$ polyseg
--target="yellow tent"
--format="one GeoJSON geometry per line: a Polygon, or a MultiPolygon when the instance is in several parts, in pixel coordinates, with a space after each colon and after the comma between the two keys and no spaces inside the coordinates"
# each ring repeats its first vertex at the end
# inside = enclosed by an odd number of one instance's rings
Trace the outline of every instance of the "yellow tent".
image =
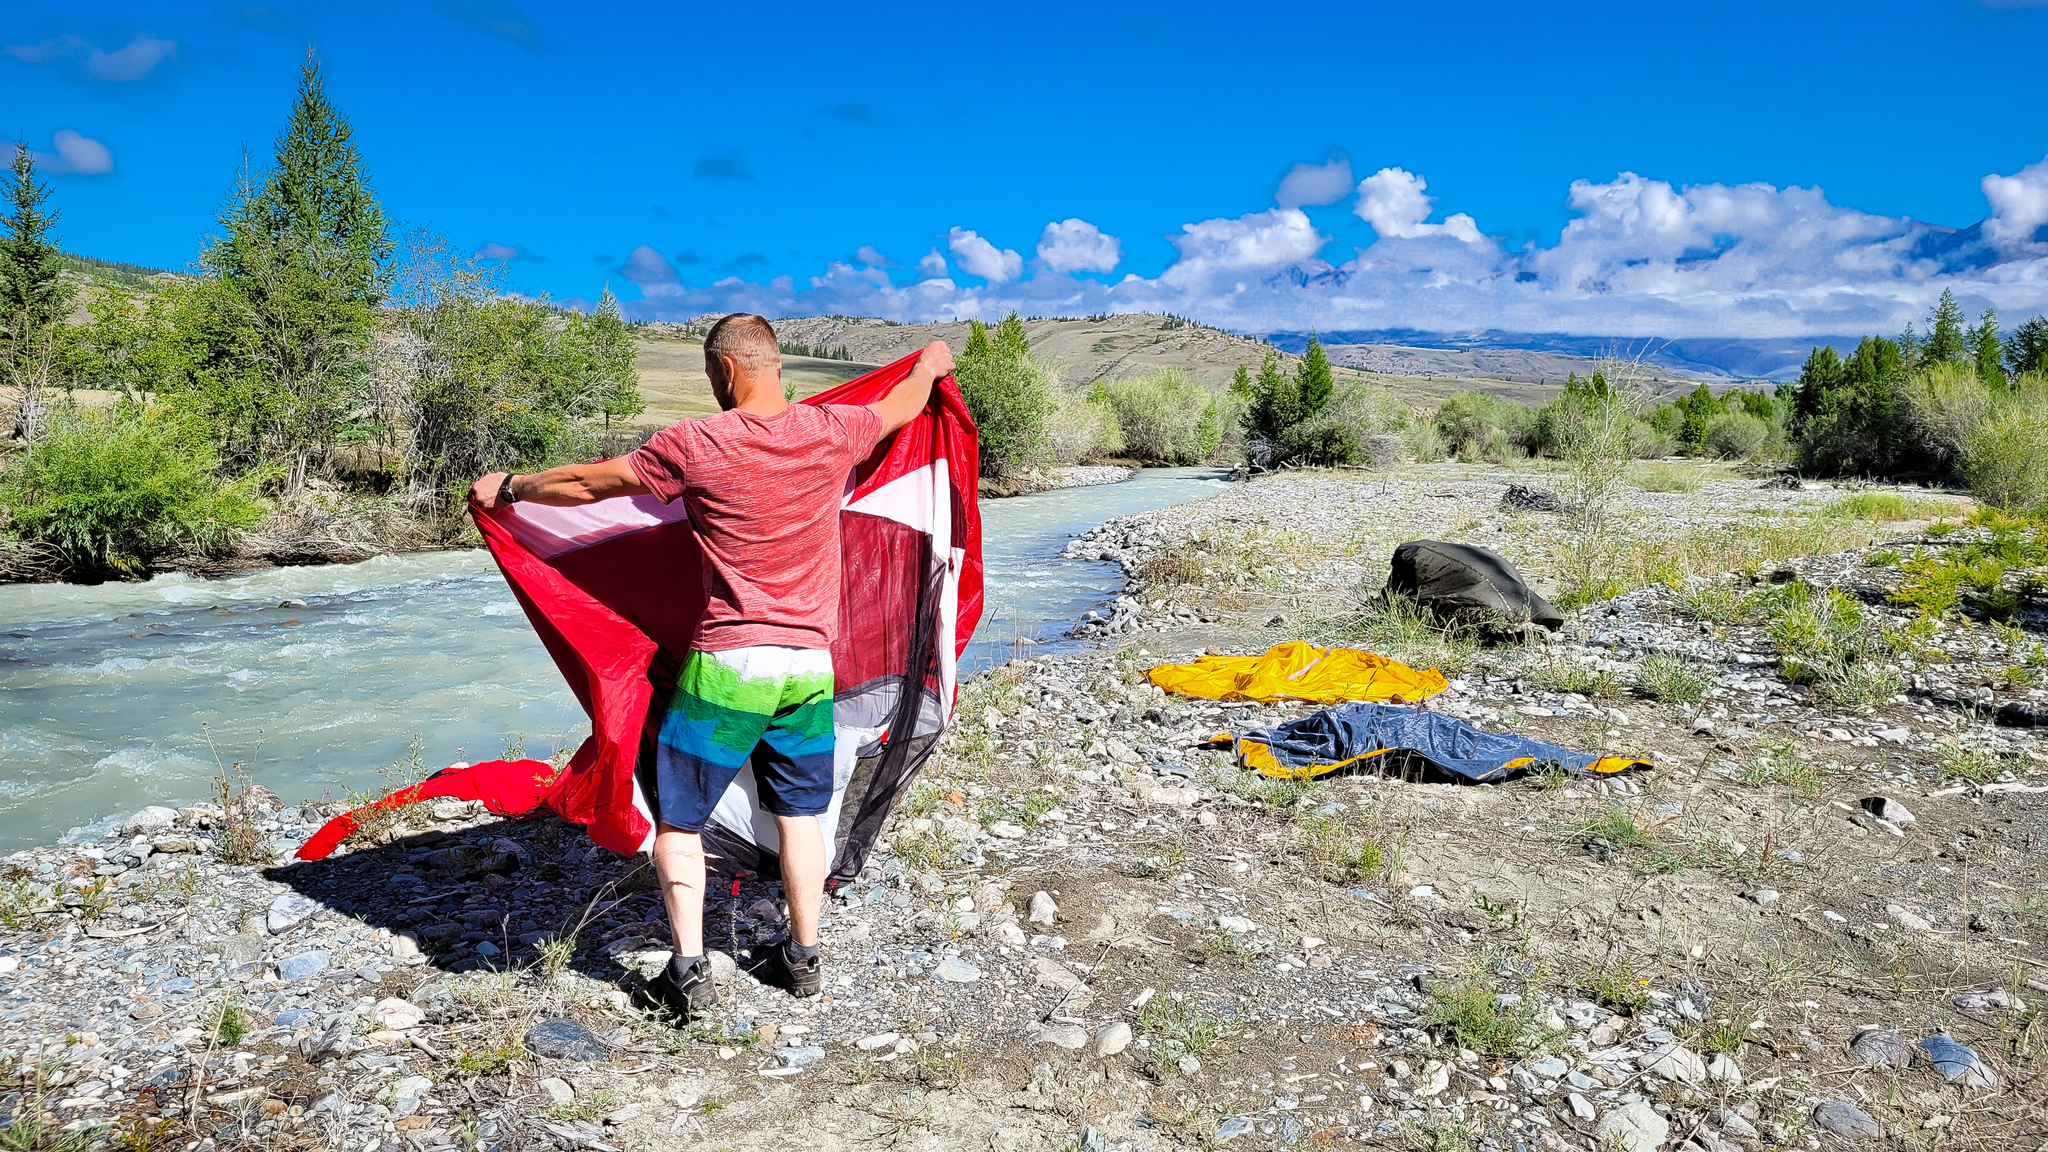
{"type": "Polygon", "coordinates": [[[1360,650],[1336,647],[1321,649],[1299,640],[1278,645],[1259,656],[1207,656],[1189,664],[1158,666],[1148,673],[1153,682],[1165,690],[1207,699],[1267,701],[1285,699],[1327,704],[1348,701],[1417,703],[1445,690],[1449,682],[1435,669],[1418,671],[1384,657],[1360,650]]]}

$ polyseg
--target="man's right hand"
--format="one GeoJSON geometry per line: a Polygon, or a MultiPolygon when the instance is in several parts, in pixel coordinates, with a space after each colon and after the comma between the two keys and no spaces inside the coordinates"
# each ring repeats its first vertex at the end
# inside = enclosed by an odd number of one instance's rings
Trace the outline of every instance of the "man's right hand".
{"type": "Polygon", "coordinates": [[[942,340],[933,340],[920,354],[916,369],[929,372],[931,379],[935,380],[953,372],[955,366],[953,356],[947,343],[942,340]]]}
{"type": "Polygon", "coordinates": [[[502,484],[508,473],[504,472],[492,472],[485,475],[475,482],[470,491],[470,499],[473,504],[485,511],[492,511],[500,506],[499,495],[502,484]]]}

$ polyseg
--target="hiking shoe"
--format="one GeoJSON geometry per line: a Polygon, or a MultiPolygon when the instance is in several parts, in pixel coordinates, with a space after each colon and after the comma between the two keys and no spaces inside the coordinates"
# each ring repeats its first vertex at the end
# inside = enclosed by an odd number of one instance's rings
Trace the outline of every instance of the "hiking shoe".
{"type": "Polygon", "coordinates": [[[749,972],[762,983],[780,988],[801,999],[819,995],[822,990],[822,952],[817,946],[805,950],[811,954],[807,957],[792,956],[791,949],[801,947],[788,938],[769,949],[767,955],[753,965],[749,972]]]}
{"type": "Polygon", "coordinates": [[[673,954],[665,969],[647,982],[641,993],[647,1007],[673,1014],[685,1022],[699,1018],[715,1006],[717,999],[711,965],[706,955],[687,959],[673,954]]]}

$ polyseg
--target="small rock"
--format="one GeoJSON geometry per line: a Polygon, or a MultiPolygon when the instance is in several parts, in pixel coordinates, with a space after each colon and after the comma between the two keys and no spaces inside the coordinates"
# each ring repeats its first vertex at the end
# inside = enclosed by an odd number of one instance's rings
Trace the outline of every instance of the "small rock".
{"type": "Polygon", "coordinates": [[[730,983],[735,977],[738,971],[737,964],[733,957],[721,950],[711,950],[706,953],[710,966],[714,985],[724,985],[730,983]]]}
{"type": "Polygon", "coordinates": [[[1575,1117],[1582,1121],[1591,1121],[1595,1115],[1595,1110],[1592,1104],[1579,1092],[1570,1092],[1568,1096],[1568,1103],[1575,1117]]]}
{"type": "Polygon", "coordinates": [[[1994,1087],[1998,1082],[1998,1075],[1985,1065],[1973,1049],[1946,1036],[1937,1034],[1921,1041],[1918,1046],[1927,1056],[1946,1080],[1974,1087],[1994,1087]]]}
{"type": "Polygon", "coordinates": [[[957,957],[949,957],[940,961],[933,969],[933,976],[943,981],[957,983],[972,983],[980,978],[981,972],[976,966],[957,957]]]}
{"type": "Polygon", "coordinates": [[[1644,1070],[1668,1080],[1697,1087],[1706,1080],[1708,1070],[1705,1061],[1697,1054],[1681,1045],[1672,1044],[1641,1057],[1639,1063],[1644,1070]]]}
{"type": "Polygon", "coordinates": [[[1133,1040],[1133,1030],[1128,1023],[1117,1021],[1109,1024],[1098,1030],[1093,1038],[1091,1050],[1094,1055],[1101,1057],[1115,1056],[1125,1050],[1133,1040]]]}
{"type": "Polygon", "coordinates": [[[855,1047],[862,1051],[873,1051],[886,1047],[893,1047],[900,1037],[897,1032],[884,1032],[863,1037],[855,1041],[855,1047]]]}
{"type": "Polygon", "coordinates": [[[1027,920],[1032,923],[1049,926],[1053,924],[1058,909],[1052,897],[1046,891],[1037,891],[1027,901],[1027,920]]]}
{"type": "Polygon", "coordinates": [[[132,837],[139,835],[152,835],[169,830],[177,824],[178,814],[175,809],[154,805],[140,809],[125,820],[121,827],[121,836],[132,837]]]}
{"type": "Polygon", "coordinates": [[[1078,1142],[1078,1152],[1106,1152],[1107,1148],[1106,1138],[1100,1129],[1093,1126],[1084,1126],[1078,1142]]]}
{"type": "Polygon", "coordinates": [[[1744,1117],[1733,1110],[1719,1110],[1714,1115],[1715,1122],[1727,1136],[1741,1140],[1754,1141],[1759,1139],[1759,1131],[1744,1117]]]}
{"type": "Polygon", "coordinates": [[[1089,1042],[1089,1035],[1080,1025],[1070,1024],[1056,1024],[1037,1028],[1037,1042],[1053,1044],[1069,1050],[1079,1050],[1089,1042]]]}
{"type": "Polygon", "coordinates": [[[1247,1117],[1230,1117],[1221,1122],[1215,1138],[1218,1143],[1226,1142],[1254,1132],[1254,1121],[1247,1117]]]}
{"type": "Polygon", "coordinates": [[[1859,803],[1863,809],[1878,818],[1897,825],[1911,824],[1915,821],[1915,815],[1897,800],[1883,796],[1872,796],[1861,799],[1859,803]]]}
{"type": "Polygon", "coordinates": [[[400,933],[392,936],[387,943],[388,952],[395,958],[406,959],[421,956],[421,952],[417,939],[408,934],[400,933]]]}
{"type": "Polygon", "coordinates": [[[1733,1087],[1739,1087],[1745,1082],[1739,1064],[1727,1054],[1717,1054],[1708,1062],[1706,1070],[1708,1081],[1733,1087]]]}
{"type": "Polygon", "coordinates": [[[1235,936],[1247,935],[1255,931],[1257,926],[1253,921],[1244,917],[1228,915],[1219,917],[1217,923],[1219,930],[1227,934],[1235,936]]]}
{"type": "Polygon", "coordinates": [[[1192,1054],[1181,1056],[1176,1065],[1180,1073],[1185,1076],[1192,1076],[1199,1072],[1201,1068],[1200,1061],[1192,1054]]]}
{"type": "Polygon", "coordinates": [[[296,982],[309,979],[327,970],[329,966],[329,953],[324,950],[312,950],[287,957],[278,963],[279,978],[287,982],[296,982]]]}
{"type": "Polygon", "coordinates": [[[1759,888],[1748,894],[1748,898],[1758,905],[1769,905],[1778,901],[1782,896],[1777,890],[1768,888],[1759,888]]]}
{"type": "Polygon", "coordinates": [[[1006,920],[996,925],[993,934],[999,943],[1011,947],[1021,947],[1025,945],[1027,937],[1022,928],[1013,921],[1006,920]]]}
{"type": "Polygon", "coordinates": [[[1531,1061],[1527,1066],[1528,1070],[1541,1077],[1552,1079],[1561,1079],[1571,1068],[1564,1059],[1552,1056],[1531,1061]]]}
{"type": "Polygon", "coordinates": [[[527,1048],[542,1057],[585,1062],[596,1062],[606,1060],[609,1054],[603,1042],[583,1024],[569,1018],[550,1018],[535,1024],[524,1037],[527,1048]]]}
{"type": "Polygon", "coordinates": [[[557,1077],[545,1077],[538,1082],[538,1086],[546,1095],[553,1106],[559,1107],[567,1105],[574,1100],[574,1089],[564,1080],[557,1077]]]}
{"type": "Polygon", "coordinates": [[[1646,1101],[1636,1101],[1610,1111],[1600,1119],[1594,1134],[1597,1141],[1614,1152],[1659,1152],[1669,1134],[1669,1122],[1646,1101]]]}
{"type": "Polygon", "coordinates": [[[386,997],[375,1004],[371,1012],[372,1018],[383,1027],[399,1031],[417,1027],[425,1022],[425,1010],[402,998],[386,997]]]}
{"type": "Polygon", "coordinates": [[[268,932],[273,935],[281,934],[300,923],[321,909],[320,903],[300,894],[288,892],[279,895],[272,901],[267,912],[265,924],[268,932]]]}
{"type": "Polygon", "coordinates": [[[1849,1046],[1850,1054],[1866,1066],[1902,1069],[1908,1066],[1911,1060],[1911,1049],[1896,1031],[1872,1027],[1859,1032],[1849,1046]]]}
{"type": "Polygon", "coordinates": [[[1431,1060],[1426,1062],[1414,1081],[1413,1091],[1416,1096],[1425,1098],[1434,1097],[1448,1089],[1451,1075],[1449,1067],[1441,1061],[1431,1060]]]}
{"type": "Polygon", "coordinates": [[[1023,839],[1027,834],[1027,830],[1019,825],[1003,821],[996,821],[987,826],[989,834],[999,839],[1016,840],[1023,839]]]}
{"type": "Polygon", "coordinates": [[[787,1047],[777,1050],[776,1055],[784,1068],[801,1068],[822,1062],[827,1055],[823,1046],[811,1045],[787,1047]]]}
{"type": "Polygon", "coordinates": [[[1816,1126],[1831,1133],[1852,1140],[1861,1141],[1883,1136],[1883,1129],[1875,1120],[1857,1106],[1846,1101],[1832,1100],[1816,1105],[1812,1114],[1816,1126]]]}
{"type": "Polygon", "coordinates": [[[1886,905],[1886,914],[1890,921],[1908,930],[1921,933],[1933,932],[1933,926],[1929,921],[1896,903],[1886,905]]]}
{"type": "Polygon", "coordinates": [[[19,958],[11,956],[0,957],[0,973],[10,973],[18,970],[20,966],[19,958]]]}
{"type": "Polygon", "coordinates": [[[296,1029],[305,1027],[317,1020],[317,1014],[309,1009],[288,1009],[277,1014],[273,1021],[274,1026],[285,1029],[296,1029]]]}
{"type": "Polygon", "coordinates": [[[317,1063],[327,1058],[345,1055],[352,1043],[352,1017],[345,1017],[316,1036],[309,1036],[301,1042],[301,1050],[310,1063],[317,1063]]]}

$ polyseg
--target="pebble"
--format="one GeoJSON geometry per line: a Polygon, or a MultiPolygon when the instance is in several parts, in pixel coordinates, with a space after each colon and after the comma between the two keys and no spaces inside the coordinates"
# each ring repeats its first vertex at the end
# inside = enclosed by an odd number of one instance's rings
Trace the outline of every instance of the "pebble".
{"type": "Polygon", "coordinates": [[[1896,825],[1912,824],[1915,820],[1915,816],[1905,805],[1894,799],[1884,796],[1870,796],[1862,799],[1859,803],[1863,809],[1878,818],[1896,825]]]}
{"type": "Polygon", "coordinates": [[[1585,1096],[1577,1092],[1570,1092],[1567,1097],[1568,1103],[1576,1118],[1582,1121],[1591,1121],[1595,1115],[1595,1109],[1585,1096]]]}
{"type": "Polygon", "coordinates": [[[1933,931],[1933,925],[1926,919],[1896,903],[1886,904],[1885,910],[1888,920],[1901,927],[1917,933],[1928,933],[1933,931]]]}
{"type": "Polygon", "coordinates": [[[1986,1066],[1973,1049],[1946,1036],[1937,1034],[1922,1040],[1918,1045],[1946,1080],[1972,1087],[1995,1087],[1999,1079],[1996,1073],[1986,1066]]]}
{"type": "Polygon", "coordinates": [[[1255,1127],[1253,1119],[1246,1117],[1229,1117],[1221,1123],[1215,1137],[1217,1143],[1226,1142],[1253,1132],[1255,1127]]]}
{"type": "Polygon", "coordinates": [[[1027,900],[1027,920],[1031,923],[1050,926],[1055,922],[1057,906],[1050,894],[1044,891],[1037,891],[1027,900]]]}
{"type": "Polygon", "coordinates": [[[1595,1129],[1594,1137],[1613,1152],[1659,1152],[1668,1137],[1670,1125],[1647,1101],[1636,1101],[1612,1110],[1601,1118],[1595,1129]]]}
{"type": "Polygon", "coordinates": [[[1081,1025],[1063,1023],[1038,1027],[1036,1035],[1039,1042],[1051,1044],[1070,1050],[1078,1050],[1089,1043],[1089,1035],[1081,1025]]]}
{"type": "Polygon", "coordinates": [[[574,1091],[570,1084],[558,1077],[547,1077],[540,1080],[537,1085],[548,1098],[551,1104],[557,1107],[568,1105],[574,1098],[574,1091]]]}
{"type": "Polygon", "coordinates": [[[557,1017],[543,1020],[533,1026],[524,1037],[525,1046],[537,1055],[549,1058],[585,1062],[600,1062],[608,1059],[609,1051],[602,1041],[584,1025],[572,1019],[557,1017]]]}
{"type": "Polygon", "coordinates": [[[1758,905],[1767,905],[1777,902],[1782,896],[1777,890],[1768,888],[1760,888],[1749,893],[1748,898],[1758,905]]]}
{"type": "Polygon", "coordinates": [[[1854,1104],[1839,1100],[1824,1101],[1813,1108],[1812,1116],[1816,1126],[1835,1135],[1859,1142],[1883,1136],[1883,1129],[1874,1119],[1854,1104]]]}
{"type": "Polygon", "coordinates": [[[885,1032],[862,1037],[855,1041],[855,1047],[862,1051],[874,1051],[881,1048],[894,1046],[899,1038],[899,1034],[895,1032],[885,1032]]]}
{"type": "Polygon", "coordinates": [[[278,962],[278,977],[287,982],[297,982],[307,980],[327,970],[330,962],[330,953],[325,950],[312,950],[295,954],[278,962]]]}
{"type": "Polygon", "coordinates": [[[811,1045],[785,1047],[777,1050],[776,1056],[784,1068],[804,1068],[824,1061],[827,1051],[821,1046],[811,1045]]]}
{"type": "Polygon", "coordinates": [[[1119,1021],[1110,1023],[1097,1031],[1092,1040],[1091,1052],[1098,1057],[1116,1056],[1128,1047],[1134,1038],[1133,1028],[1127,1023],[1119,1021]]]}
{"type": "Polygon", "coordinates": [[[1896,1031],[1878,1028],[1866,1028],[1858,1033],[1849,1046],[1850,1054],[1866,1066],[1902,1069],[1910,1065],[1912,1050],[1896,1031]]]}
{"type": "Polygon", "coordinates": [[[937,964],[933,970],[933,975],[940,980],[953,983],[971,983],[977,981],[981,975],[980,969],[968,962],[957,957],[948,957],[937,964]]]}
{"type": "Polygon", "coordinates": [[[1256,924],[1248,918],[1231,915],[1226,915],[1218,917],[1217,926],[1222,932],[1232,935],[1247,935],[1256,930],[1256,924]]]}
{"type": "Polygon", "coordinates": [[[153,835],[171,829],[178,822],[178,813],[175,809],[158,805],[150,805],[139,810],[130,816],[121,824],[121,836],[153,835]]]}
{"type": "Polygon", "coordinates": [[[1645,1071],[1672,1081],[1696,1087],[1706,1080],[1708,1072],[1706,1062],[1697,1054],[1681,1045],[1673,1044],[1641,1057],[1638,1064],[1645,1071]]]}
{"type": "Polygon", "coordinates": [[[420,1026],[425,1020],[425,1011],[409,1001],[394,997],[387,997],[374,1004],[371,1013],[372,1018],[385,1028],[402,1031],[420,1026]]]}
{"type": "Polygon", "coordinates": [[[282,934],[305,920],[321,909],[321,903],[293,891],[278,895],[269,905],[264,926],[271,935],[282,934]]]}

